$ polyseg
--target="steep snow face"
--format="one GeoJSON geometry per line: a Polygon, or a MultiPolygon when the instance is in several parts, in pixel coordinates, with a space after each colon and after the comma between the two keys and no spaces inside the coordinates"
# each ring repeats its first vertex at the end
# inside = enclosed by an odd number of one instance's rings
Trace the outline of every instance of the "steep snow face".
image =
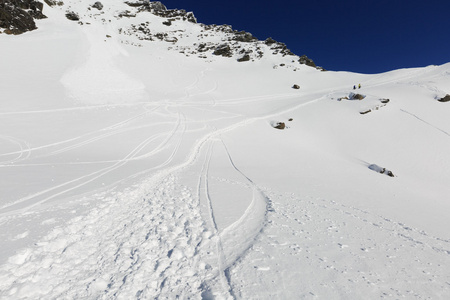
{"type": "Polygon", "coordinates": [[[303,65],[280,44],[252,40],[251,36],[233,31],[228,27],[197,24],[187,13],[155,14],[154,7],[164,11],[160,4],[130,5],[118,0],[93,6],[94,2],[70,0],[61,6],[43,8],[48,19],[37,22],[38,30],[19,36],[0,35],[0,89],[2,93],[0,111],[0,298],[16,299],[37,298],[211,298],[224,299],[361,298],[365,297],[450,298],[449,180],[450,176],[450,103],[437,101],[450,93],[450,64],[371,75],[322,71],[303,65]],[[78,14],[80,21],[69,21],[64,15],[69,11],[78,14]],[[272,127],[284,122],[284,130],[272,127]],[[246,54],[250,60],[238,62],[246,54]]]}

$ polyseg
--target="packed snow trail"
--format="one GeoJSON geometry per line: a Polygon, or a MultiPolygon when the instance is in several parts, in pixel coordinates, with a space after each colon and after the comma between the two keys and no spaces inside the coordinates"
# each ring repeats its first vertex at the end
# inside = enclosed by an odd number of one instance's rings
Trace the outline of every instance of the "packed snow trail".
{"type": "Polygon", "coordinates": [[[206,266],[197,254],[204,241],[211,234],[205,231],[197,200],[186,187],[179,186],[175,177],[170,176],[158,181],[150,180],[116,195],[105,199],[86,216],[75,218],[62,228],[56,228],[32,249],[23,249],[20,253],[9,259],[8,263],[1,267],[0,278],[0,288],[3,297],[14,298],[94,298],[145,299],[162,297],[167,298],[188,298],[196,295],[207,271],[206,266]]]}
{"type": "MultiPolygon", "coordinates": [[[[213,250],[209,250],[204,257],[213,268],[208,280],[202,286],[203,290],[202,295],[205,297],[232,298],[236,298],[234,290],[231,284],[230,270],[233,266],[246,252],[252,245],[265,226],[267,221],[267,215],[270,205],[266,197],[256,184],[241,171],[235,165],[225,143],[221,140],[212,139],[208,144],[204,162],[202,165],[198,183],[198,197],[206,209],[209,220],[209,226],[213,234],[211,241],[213,250]],[[238,184],[245,187],[246,193],[238,193],[234,192],[233,197],[242,200],[249,196],[251,197],[245,210],[235,210],[234,215],[239,216],[232,223],[225,227],[218,226],[218,217],[224,214],[217,209],[220,199],[216,199],[212,192],[221,185],[228,186],[229,182],[225,181],[218,185],[216,181],[212,182],[210,173],[211,165],[215,160],[226,161],[231,165],[233,170],[239,174],[238,178],[245,181],[239,181],[238,184]],[[223,149],[225,155],[218,155],[214,152],[215,147],[223,149]],[[213,257],[208,257],[210,252],[213,257]]],[[[228,204],[228,209],[233,205],[228,204]]]]}

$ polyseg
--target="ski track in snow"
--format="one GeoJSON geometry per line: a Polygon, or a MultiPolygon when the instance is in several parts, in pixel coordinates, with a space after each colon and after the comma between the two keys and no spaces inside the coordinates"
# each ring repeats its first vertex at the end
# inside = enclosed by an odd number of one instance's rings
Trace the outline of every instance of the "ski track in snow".
{"type": "Polygon", "coordinates": [[[251,180],[235,166],[230,154],[222,140],[211,140],[208,144],[204,161],[198,183],[197,193],[200,200],[206,202],[206,205],[213,235],[211,241],[210,248],[204,255],[206,260],[212,268],[212,272],[209,275],[208,280],[203,283],[202,288],[202,296],[207,299],[214,298],[224,299],[236,298],[236,293],[231,283],[232,279],[230,272],[234,265],[248,250],[254,242],[266,224],[268,205],[267,198],[251,180]],[[220,229],[217,225],[213,204],[214,199],[211,197],[209,189],[209,181],[210,177],[209,172],[212,155],[217,144],[224,147],[228,156],[229,162],[238,173],[247,181],[244,185],[252,191],[253,197],[249,205],[242,216],[237,220],[225,228],[220,229]]]}
{"type": "Polygon", "coordinates": [[[426,121],[418,116],[403,109],[399,109],[403,112],[415,118],[425,124],[437,130],[450,137],[450,133],[446,132],[448,131],[443,130],[436,126],[426,121]]]}
{"type": "Polygon", "coordinates": [[[178,184],[175,175],[168,175],[160,179],[154,179],[119,193],[106,199],[98,198],[102,202],[86,216],[73,219],[66,226],[55,229],[32,248],[22,249],[20,253],[10,258],[6,264],[0,268],[0,287],[4,294],[17,299],[29,297],[62,298],[132,298],[143,299],[161,297],[165,298],[213,297],[236,298],[231,283],[230,269],[252,245],[266,223],[267,209],[267,199],[253,182],[236,167],[227,149],[228,158],[234,169],[246,179],[248,188],[253,189],[253,200],[241,218],[229,226],[220,231],[215,223],[208,187],[209,183],[209,166],[215,140],[204,143],[206,155],[198,185],[197,196],[193,196],[188,189],[178,184]],[[201,218],[199,204],[203,197],[208,201],[212,226],[206,226],[201,218]]]}
{"type": "MultiPolygon", "coordinates": [[[[442,282],[450,282],[443,267],[450,254],[450,241],[440,239],[397,222],[331,201],[316,199],[306,200],[289,195],[277,195],[269,190],[259,187],[236,166],[226,145],[219,137],[224,133],[272,115],[247,119],[222,129],[213,131],[194,144],[190,158],[183,165],[165,170],[167,175],[160,182],[152,181],[106,199],[86,216],[76,218],[63,227],[55,229],[32,248],[25,248],[1,267],[0,278],[2,294],[12,298],[40,297],[51,298],[188,298],[281,298],[292,297],[313,298],[317,296],[349,297],[353,287],[357,286],[375,297],[427,297],[414,292],[413,283],[425,282],[441,292],[435,295],[447,295],[450,285],[442,286],[442,282]],[[213,199],[208,192],[210,162],[215,147],[224,147],[230,164],[243,178],[245,186],[253,191],[253,199],[244,214],[236,222],[221,230],[217,227],[212,206],[213,199]],[[205,158],[198,182],[197,196],[177,183],[175,171],[191,166],[203,153],[205,158]],[[199,205],[203,200],[209,202],[210,225],[205,224],[201,217],[199,205]],[[287,274],[283,272],[283,263],[298,264],[299,274],[287,274]],[[310,277],[300,272],[302,268],[326,270],[310,277]],[[415,270],[410,272],[408,264],[411,256],[415,256],[415,270]],[[252,276],[258,284],[249,287],[247,276],[252,276]],[[395,285],[384,279],[397,278],[395,285]],[[404,269],[391,269],[400,264],[404,269]],[[300,287],[289,287],[294,282],[300,287]],[[330,257],[336,253],[343,257],[330,257]],[[381,259],[383,267],[378,266],[381,259]]],[[[159,147],[141,156],[150,155],[165,148],[171,140],[172,152],[157,169],[167,168],[177,152],[186,129],[186,117],[178,112],[176,125],[159,147]]],[[[151,135],[114,166],[100,170],[105,172],[137,157],[146,144],[155,138],[151,135]]],[[[58,192],[53,189],[42,193],[53,192],[45,201],[64,193],[70,189],[58,192]]],[[[288,111],[319,101],[327,96],[296,105],[288,111]]],[[[124,121],[108,127],[115,130],[128,122],[124,121]]]]}
{"type": "MultiPolygon", "coordinates": [[[[138,127],[130,127],[122,128],[126,125],[141,118],[157,109],[158,107],[148,110],[146,105],[143,106],[145,112],[132,117],[96,131],[85,134],[69,139],[37,147],[28,147],[25,149],[22,145],[20,151],[5,153],[1,153],[0,156],[8,156],[17,154],[20,156],[13,161],[3,162],[3,164],[22,161],[28,159],[32,156],[32,152],[36,152],[38,150],[43,150],[48,148],[59,147],[57,146],[68,144],[72,142],[77,142],[68,146],[43,154],[34,154],[33,158],[50,156],[69,151],[75,149],[116,134],[122,133],[140,128],[151,127],[156,126],[161,124],[155,123],[149,125],[138,127]],[[24,153],[28,153],[25,158],[24,153]],[[80,143],[76,141],[81,140],[80,143]]],[[[25,141],[21,142],[25,144],[25,141]]]]}
{"type": "MultiPolygon", "coordinates": [[[[110,194],[89,192],[89,196],[95,204],[86,212],[54,228],[34,245],[23,248],[0,266],[0,299],[345,299],[364,298],[450,298],[450,241],[427,233],[397,221],[327,199],[275,192],[269,188],[260,186],[235,161],[225,142],[224,135],[258,121],[280,116],[329,98],[334,93],[348,90],[340,87],[297,93],[277,93],[240,97],[216,97],[221,83],[208,77],[209,67],[189,72],[192,76],[172,74],[170,82],[181,94],[174,99],[160,99],[154,104],[141,101],[146,94],[145,85],[121,69],[116,60],[125,50],[117,43],[111,46],[84,27],[89,55],[87,60],[64,75],[63,85],[77,98],[92,102],[90,106],[44,110],[1,112],[1,116],[66,113],[113,107],[140,108],[141,112],[100,129],[33,147],[27,141],[8,135],[1,135],[0,140],[8,143],[8,151],[0,154],[0,168],[47,165],[33,162],[37,158],[52,158],[127,133],[142,130],[138,142],[126,148],[125,154],[117,159],[86,161],[65,161],[59,164],[108,164],[88,173],[34,193],[0,207],[0,223],[5,224],[23,214],[39,214],[38,206],[50,200],[65,196],[114,172],[120,172],[129,162],[140,161],[165,153],[158,161],[124,177],[122,183],[138,178],[140,183],[124,189],[110,190],[110,194]],[[223,183],[237,185],[249,192],[248,205],[232,223],[223,228],[217,225],[218,211],[214,209],[215,199],[212,190],[212,163],[221,158],[239,179],[219,178],[223,183]],[[201,166],[195,186],[183,186],[177,176],[197,165],[201,166]],[[226,115],[206,121],[189,114],[190,110],[226,115]],[[269,105],[264,112],[244,111],[240,114],[233,111],[239,107],[255,107],[269,105]],[[202,125],[194,139],[186,138],[190,124],[202,125]],[[124,104],[119,101],[128,96],[135,102],[124,104]],[[150,128],[167,127],[155,133],[150,128]],[[117,103],[105,104],[112,96],[117,103]],[[183,141],[187,153],[180,154],[183,141]],[[158,114],[164,121],[151,120],[158,114]],[[219,149],[226,154],[214,156],[219,149]]],[[[399,84],[432,71],[420,69],[384,77],[373,76],[365,82],[365,87],[374,87],[395,83],[399,84]]],[[[178,58],[167,63],[175,65],[169,70],[187,70],[191,67],[178,58]]],[[[450,134],[405,110],[401,111],[446,134],[450,134]]],[[[26,230],[12,236],[12,240],[26,239],[31,233],[26,230]]],[[[408,81],[434,92],[443,92],[425,83],[408,81]]],[[[104,28],[96,28],[100,37],[109,32],[104,28]]],[[[57,222],[54,217],[41,222],[50,225],[57,222]]]]}
{"type": "MultiPolygon", "coordinates": [[[[142,157],[148,157],[160,152],[164,149],[180,127],[181,121],[185,124],[185,118],[180,116],[179,116],[176,124],[173,130],[167,134],[165,139],[156,147],[149,152],[146,153],[139,156],[138,155],[148,144],[162,135],[151,136],[145,139],[128,153],[124,158],[116,162],[110,166],[69,181],[18,200],[11,204],[9,204],[0,208],[0,216],[21,213],[28,210],[49,200],[62,195],[68,192],[83,186],[125,165],[128,161],[142,157]],[[15,206],[22,206],[27,202],[31,203],[18,209],[14,209],[15,206]]],[[[186,129],[184,124],[183,128],[177,141],[174,150],[167,160],[157,167],[159,168],[164,167],[169,163],[178,149],[183,135],[186,129]]]]}

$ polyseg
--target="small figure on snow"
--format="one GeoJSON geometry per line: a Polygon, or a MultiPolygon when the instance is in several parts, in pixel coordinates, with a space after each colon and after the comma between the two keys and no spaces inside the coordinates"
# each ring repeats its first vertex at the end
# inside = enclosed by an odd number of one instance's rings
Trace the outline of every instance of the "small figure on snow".
{"type": "Polygon", "coordinates": [[[355,84],[353,87],[354,91],[356,88],[355,84]]]}
{"type": "Polygon", "coordinates": [[[358,87],[359,90],[361,88],[361,84],[359,84],[358,87]]]}

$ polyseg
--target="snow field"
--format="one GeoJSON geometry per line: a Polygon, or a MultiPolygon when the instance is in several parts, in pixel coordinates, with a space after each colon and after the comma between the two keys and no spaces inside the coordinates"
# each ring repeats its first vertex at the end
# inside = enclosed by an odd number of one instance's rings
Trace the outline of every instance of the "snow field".
{"type": "MultiPolygon", "coordinates": [[[[117,12],[130,8],[118,0],[107,4],[102,12],[88,9],[90,1],[67,1],[63,8],[48,9],[49,19],[41,22],[42,29],[14,39],[1,35],[0,48],[8,54],[0,57],[0,64],[12,72],[0,72],[1,103],[0,108],[0,298],[13,299],[59,298],[114,299],[179,299],[402,298],[449,298],[450,237],[448,232],[450,160],[448,155],[450,130],[448,115],[450,106],[435,100],[449,92],[450,64],[371,75],[320,71],[292,62],[292,57],[266,55],[259,61],[244,63],[208,54],[205,60],[179,53],[170,42],[139,40],[136,35],[119,34],[119,29],[148,21],[153,31],[170,31],[183,47],[197,42],[198,25],[176,21],[171,29],[162,24],[163,19],[144,12],[135,18],[117,18],[117,12]],[[70,9],[80,13],[84,25],[68,22],[60,13],[70,9]],[[349,95],[359,82],[366,100],[336,100],[349,95]],[[372,163],[393,171],[393,179],[369,170],[372,163]],[[288,128],[282,131],[272,128],[272,122],[285,122],[288,128]],[[390,98],[386,106],[380,106],[381,99],[390,98]],[[16,65],[14,55],[25,57],[16,65]],[[292,84],[300,84],[300,90],[292,90],[292,84]],[[369,114],[361,115],[363,109],[373,109],[369,114]]],[[[218,42],[226,37],[218,33],[207,38],[218,42]]]]}
{"type": "Polygon", "coordinates": [[[371,298],[401,298],[418,299],[430,297],[438,299],[445,298],[449,293],[449,278],[447,269],[450,241],[444,240],[390,219],[330,200],[305,197],[268,190],[266,192],[272,202],[274,212],[268,214],[268,222],[262,234],[245,257],[236,263],[231,273],[234,289],[243,292],[236,294],[239,299],[254,298],[354,299],[364,297],[371,298]],[[248,276],[254,280],[248,282],[248,276]]]}

